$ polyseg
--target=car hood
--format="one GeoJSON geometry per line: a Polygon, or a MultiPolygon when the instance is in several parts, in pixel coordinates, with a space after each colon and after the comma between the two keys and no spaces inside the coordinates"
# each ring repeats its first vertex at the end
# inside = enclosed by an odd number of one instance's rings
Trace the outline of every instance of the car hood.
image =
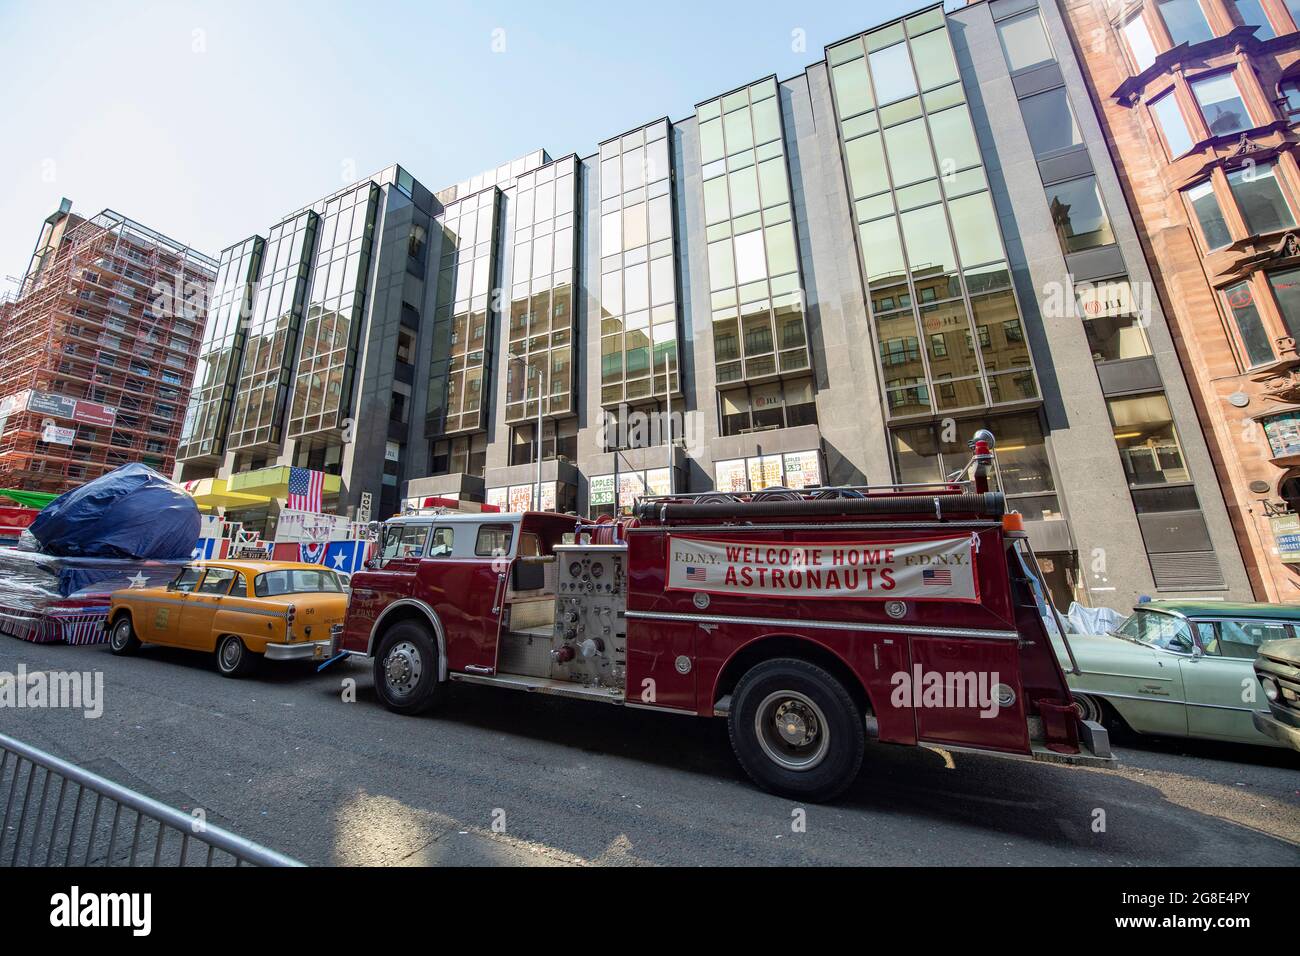
{"type": "MultiPolygon", "coordinates": [[[[1108,635],[1091,635],[1073,634],[1068,636],[1069,645],[1080,668],[1085,671],[1112,670],[1117,666],[1130,663],[1134,665],[1149,661],[1162,652],[1158,649],[1121,638],[1108,635]]],[[[1069,669],[1069,657],[1060,636],[1053,636],[1053,643],[1063,667],[1069,669]]]]}
{"type": "Polygon", "coordinates": [[[1288,639],[1262,643],[1258,656],[1284,661],[1300,667],[1300,639],[1288,639]]]}

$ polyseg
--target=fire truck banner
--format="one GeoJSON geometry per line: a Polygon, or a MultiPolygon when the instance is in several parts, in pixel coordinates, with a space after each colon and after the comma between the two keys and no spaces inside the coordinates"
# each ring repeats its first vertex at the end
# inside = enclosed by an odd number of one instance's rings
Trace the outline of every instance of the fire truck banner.
{"type": "Polygon", "coordinates": [[[974,567],[975,537],[966,535],[960,537],[871,543],[853,542],[836,543],[725,541],[679,536],[670,536],[666,590],[815,599],[980,601],[974,567]]]}

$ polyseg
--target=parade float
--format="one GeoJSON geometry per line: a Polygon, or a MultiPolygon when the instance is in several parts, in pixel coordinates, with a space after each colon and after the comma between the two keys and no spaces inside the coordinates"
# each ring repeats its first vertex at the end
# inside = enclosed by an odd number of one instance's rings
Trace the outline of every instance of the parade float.
{"type": "Polygon", "coordinates": [[[30,526],[43,507],[50,503],[56,496],[52,494],[8,489],[0,489],[0,546],[12,546],[19,542],[22,532],[30,526]]]}
{"type": "Polygon", "coordinates": [[[170,580],[193,555],[201,530],[201,516],[192,498],[181,487],[144,465],[128,464],[54,499],[36,514],[20,534],[17,546],[0,548],[0,632],[24,640],[43,643],[91,644],[104,641],[103,624],[112,591],[170,580]]]}

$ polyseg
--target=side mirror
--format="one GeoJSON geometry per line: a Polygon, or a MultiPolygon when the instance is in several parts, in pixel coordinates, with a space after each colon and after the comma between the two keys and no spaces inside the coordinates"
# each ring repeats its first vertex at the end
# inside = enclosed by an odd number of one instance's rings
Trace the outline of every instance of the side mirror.
{"type": "Polygon", "coordinates": [[[1200,658],[1204,656],[1203,648],[1198,644],[1194,643],[1192,649],[1192,656],[1195,658],[1200,658]]]}

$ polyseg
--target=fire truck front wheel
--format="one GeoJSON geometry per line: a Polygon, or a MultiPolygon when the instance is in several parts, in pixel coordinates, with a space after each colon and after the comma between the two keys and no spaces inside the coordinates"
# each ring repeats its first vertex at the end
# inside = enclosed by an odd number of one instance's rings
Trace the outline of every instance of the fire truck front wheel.
{"type": "Polygon", "coordinates": [[[735,689],[727,724],[733,748],[743,769],[761,788],[787,797],[817,802],[831,800],[853,783],[861,766],[865,749],[864,725],[860,710],[844,686],[827,671],[802,659],[784,658],[762,662],[744,674],[735,689]]]}
{"type": "Polygon", "coordinates": [[[397,713],[413,715],[425,712],[439,700],[442,687],[438,681],[438,652],[434,638],[427,628],[415,621],[404,621],[394,625],[383,634],[374,658],[374,682],[377,694],[384,706],[397,713]]]}

